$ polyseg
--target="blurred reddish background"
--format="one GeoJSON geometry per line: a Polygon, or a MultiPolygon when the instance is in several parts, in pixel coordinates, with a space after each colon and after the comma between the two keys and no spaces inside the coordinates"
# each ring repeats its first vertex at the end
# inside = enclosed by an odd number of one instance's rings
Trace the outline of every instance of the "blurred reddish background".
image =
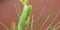
{"type": "MultiPolygon", "coordinates": [[[[31,4],[33,6],[32,11],[33,16],[34,14],[34,18],[35,20],[38,16],[39,18],[39,15],[43,9],[44,7],[45,9],[45,10],[42,16],[41,16],[38,26],[35,24],[34,23],[33,29],[35,29],[36,28],[36,30],[38,30],[38,28],[35,27],[39,27],[39,24],[41,24],[41,22],[48,12],[49,11],[53,8],[51,7],[54,7],[54,11],[50,20],[52,21],[52,20],[58,11],[59,9],[60,11],[60,0],[29,0],[29,4],[31,4]]],[[[23,7],[22,3],[19,3],[18,0],[2,0],[4,1],[0,2],[0,21],[2,21],[5,25],[11,29],[11,25],[14,21],[15,23],[17,19],[16,9],[17,11],[17,6],[15,5],[20,4],[21,11],[23,7]]],[[[60,13],[59,15],[53,25],[54,25],[58,22],[60,21],[60,13]]],[[[44,26],[42,30],[45,30],[48,24],[47,22],[49,21],[47,21],[44,25],[44,26]]],[[[6,30],[1,24],[0,25],[0,30],[6,30]]]]}

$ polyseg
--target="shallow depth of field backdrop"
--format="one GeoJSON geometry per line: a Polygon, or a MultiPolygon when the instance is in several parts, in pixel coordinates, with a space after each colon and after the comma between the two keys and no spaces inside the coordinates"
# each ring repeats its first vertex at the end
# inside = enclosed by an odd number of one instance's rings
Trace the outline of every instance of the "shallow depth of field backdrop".
{"type": "MultiPolygon", "coordinates": [[[[29,4],[31,4],[32,5],[32,13],[31,16],[33,15],[34,16],[34,19],[37,19],[40,16],[38,23],[34,22],[34,24],[33,24],[33,28],[32,28],[33,30],[38,30],[41,25],[42,22],[43,22],[44,18],[46,17],[46,18],[49,16],[47,14],[49,14],[49,12],[51,12],[53,9],[52,16],[46,21],[45,24],[43,25],[42,30],[45,30],[50,22],[51,23],[53,21],[53,19],[55,19],[55,21],[53,23],[51,27],[54,27],[57,23],[60,22],[60,12],[59,11],[60,10],[60,0],[29,0],[29,4]],[[57,18],[55,19],[55,17],[58,14],[57,18]],[[40,13],[43,12],[43,13],[40,13]],[[42,11],[43,10],[43,11],[42,11]],[[41,14],[42,14],[42,15],[41,14]],[[41,16],[40,15],[41,15],[41,16]],[[47,17],[46,16],[47,16],[47,17]]],[[[22,3],[19,3],[18,0],[3,0],[3,1],[0,1],[0,21],[3,22],[7,27],[10,28],[10,30],[11,30],[12,28],[11,28],[11,24],[16,22],[17,19],[16,9],[17,10],[17,4],[19,4],[20,5],[21,11],[22,11],[23,6],[22,3]]],[[[7,30],[0,24],[0,30],[7,30]]],[[[60,29],[60,27],[57,30],[59,30],[60,29]]],[[[60,26],[60,24],[57,25],[60,26]]],[[[36,21],[34,20],[34,21],[36,21]]],[[[30,30],[31,30],[31,29],[30,30]]]]}

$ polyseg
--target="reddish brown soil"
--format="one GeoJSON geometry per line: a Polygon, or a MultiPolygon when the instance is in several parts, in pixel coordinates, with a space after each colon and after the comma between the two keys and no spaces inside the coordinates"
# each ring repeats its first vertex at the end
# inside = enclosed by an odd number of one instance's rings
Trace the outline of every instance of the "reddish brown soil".
{"type": "MultiPolygon", "coordinates": [[[[35,23],[33,29],[37,28],[37,30],[38,30],[39,24],[41,24],[41,22],[44,18],[48,12],[49,11],[52,9],[53,6],[55,8],[52,15],[50,19],[51,21],[49,22],[51,22],[58,11],[59,9],[60,11],[60,0],[29,0],[29,4],[32,4],[33,8],[32,10],[32,14],[36,17],[34,17],[35,20],[38,16],[39,18],[39,15],[44,7],[46,7],[46,8],[42,16],[41,17],[39,22],[38,25],[36,24],[35,23]]],[[[19,4],[18,0],[7,0],[3,2],[0,2],[0,21],[4,23],[5,25],[11,29],[11,25],[14,21],[15,23],[17,19],[17,15],[16,12],[17,8],[16,4],[19,4]]],[[[56,20],[53,24],[52,26],[53,26],[60,21],[60,13],[56,20]]],[[[42,29],[43,30],[45,30],[48,24],[48,20],[44,25],[42,29]]],[[[1,24],[0,25],[0,30],[6,30],[1,24]]],[[[20,7],[22,11],[22,4],[20,2],[20,7]]],[[[58,30],[59,30],[59,29],[58,28],[58,30]]]]}

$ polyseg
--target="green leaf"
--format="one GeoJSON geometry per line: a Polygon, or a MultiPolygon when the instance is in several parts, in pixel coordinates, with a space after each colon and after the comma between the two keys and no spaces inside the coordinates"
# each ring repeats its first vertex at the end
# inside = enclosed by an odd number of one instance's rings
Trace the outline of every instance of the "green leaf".
{"type": "Polygon", "coordinates": [[[30,6],[28,6],[24,5],[23,11],[19,19],[18,28],[18,30],[22,30],[24,26],[25,24],[26,26],[26,22],[28,18],[30,15],[32,8],[31,4],[30,6]]]}
{"type": "Polygon", "coordinates": [[[30,16],[27,18],[26,24],[29,24],[30,16]]]}

